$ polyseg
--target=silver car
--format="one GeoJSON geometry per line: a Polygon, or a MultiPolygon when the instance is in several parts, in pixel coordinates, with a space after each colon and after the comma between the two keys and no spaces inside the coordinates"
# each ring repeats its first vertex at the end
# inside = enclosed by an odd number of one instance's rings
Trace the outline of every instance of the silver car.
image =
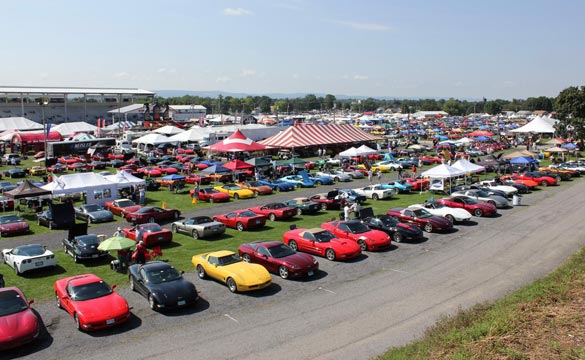
{"type": "Polygon", "coordinates": [[[351,181],[351,177],[348,175],[338,170],[324,170],[326,171],[317,172],[316,175],[318,177],[326,177],[331,179],[336,182],[347,182],[351,181]]]}
{"type": "Polygon", "coordinates": [[[480,190],[466,190],[464,191],[458,191],[451,194],[452,195],[461,195],[493,204],[497,209],[507,208],[511,207],[510,202],[504,197],[497,195],[489,194],[484,191],[480,190]]]}
{"type": "Polygon", "coordinates": [[[207,216],[197,216],[184,220],[182,220],[172,223],[171,229],[173,233],[182,233],[191,236],[195,239],[204,238],[219,235],[225,233],[226,227],[223,223],[216,221],[207,216]]]}

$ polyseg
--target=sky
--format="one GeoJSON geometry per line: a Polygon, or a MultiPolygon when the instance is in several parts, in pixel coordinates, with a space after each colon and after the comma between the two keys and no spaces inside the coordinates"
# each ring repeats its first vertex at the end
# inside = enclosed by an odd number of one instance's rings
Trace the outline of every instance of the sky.
{"type": "Polygon", "coordinates": [[[585,85],[584,0],[493,0],[489,1],[463,0],[422,1],[412,0],[288,0],[210,1],[182,0],[18,1],[4,1],[2,5],[4,15],[0,27],[2,38],[2,65],[0,69],[0,86],[113,87],[159,90],[224,91],[258,95],[280,93],[301,93],[403,98],[514,99],[542,96],[555,97],[566,87],[585,85]]]}

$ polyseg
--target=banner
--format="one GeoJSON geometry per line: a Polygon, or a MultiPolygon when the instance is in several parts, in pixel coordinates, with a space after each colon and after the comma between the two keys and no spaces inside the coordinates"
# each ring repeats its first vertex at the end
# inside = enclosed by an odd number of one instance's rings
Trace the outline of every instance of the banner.
{"type": "Polygon", "coordinates": [[[444,189],[444,183],[443,179],[431,179],[430,187],[429,190],[432,191],[434,190],[439,191],[443,191],[444,189]]]}

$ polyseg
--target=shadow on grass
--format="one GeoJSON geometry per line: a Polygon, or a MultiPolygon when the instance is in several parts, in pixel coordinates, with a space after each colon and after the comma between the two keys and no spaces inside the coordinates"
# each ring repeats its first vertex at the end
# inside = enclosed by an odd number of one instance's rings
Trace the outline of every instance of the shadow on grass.
{"type": "Polygon", "coordinates": [[[28,271],[20,275],[22,278],[33,279],[37,279],[46,277],[56,275],[64,274],[66,271],[66,269],[59,265],[57,265],[53,267],[49,267],[38,269],[28,271]]]}

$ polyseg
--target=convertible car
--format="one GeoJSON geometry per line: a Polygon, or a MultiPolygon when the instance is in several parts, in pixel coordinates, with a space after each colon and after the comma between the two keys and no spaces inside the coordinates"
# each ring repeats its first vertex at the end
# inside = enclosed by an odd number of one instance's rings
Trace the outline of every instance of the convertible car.
{"type": "Polygon", "coordinates": [[[193,237],[194,239],[205,238],[218,235],[225,233],[226,227],[223,223],[213,220],[207,216],[196,216],[191,218],[174,222],[171,226],[172,233],[182,233],[193,237]]]}
{"type": "Polygon", "coordinates": [[[266,217],[262,215],[259,215],[252,211],[247,209],[233,211],[225,214],[213,216],[213,220],[223,223],[226,226],[230,228],[234,228],[240,231],[255,229],[257,229],[265,226],[266,221],[266,217]]]}
{"type": "Polygon", "coordinates": [[[244,189],[247,189],[253,191],[254,195],[254,196],[263,195],[267,195],[272,194],[273,190],[272,191],[272,187],[265,185],[262,184],[257,181],[243,181],[245,182],[240,182],[236,184],[244,189]]]}
{"type": "Polygon", "coordinates": [[[271,221],[280,220],[286,220],[291,218],[297,215],[297,210],[283,203],[269,203],[264,205],[255,207],[248,209],[257,214],[265,216],[271,221]]]}
{"type": "Polygon", "coordinates": [[[431,233],[429,232],[449,231],[453,229],[453,224],[447,219],[443,217],[430,214],[429,212],[423,209],[409,209],[395,208],[387,211],[387,215],[391,216],[402,222],[412,224],[418,226],[425,231],[431,233]]]}
{"type": "Polygon", "coordinates": [[[158,261],[153,261],[143,265],[137,264],[131,265],[128,270],[131,290],[135,291],[147,299],[151,309],[157,311],[190,306],[195,304],[199,298],[195,285],[191,282],[183,278],[182,274],[171,265],[166,262],[158,261]]]}
{"type": "Polygon", "coordinates": [[[313,256],[302,253],[298,253],[287,245],[277,241],[254,241],[256,242],[247,243],[240,245],[238,251],[243,260],[247,262],[257,263],[265,267],[269,272],[277,274],[283,279],[309,276],[313,276],[318,269],[318,261],[313,256]]]}
{"type": "Polygon", "coordinates": [[[93,274],[84,274],[57,280],[53,286],[55,293],[57,306],[66,310],[74,319],[77,329],[81,331],[93,331],[118,325],[127,321],[130,317],[130,310],[127,301],[122,297],[113,291],[115,285],[111,287],[99,277],[93,274]]]}
{"type": "Polygon", "coordinates": [[[453,223],[458,222],[463,222],[467,221],[471,219],[471,214],[464,209],[448,207],[440,203],[426,201],[422,204],[411,205],[407,208],[414,210],[423,209],[433,215],[440,216],[444,217],[453,223]]]}
{"type": "Polygon", "coordinates": [[[117,199],[113,201],[105,203],[105,208],[111,211],[113,214],[124,217],[127,213],[131,213],[139,210],[143,206],[135,204],[132,200],[126,199],[117,199]]]}
{"type": "Polygon", "coordinates": [[[301,229],[293,229],[288,231],[283,234],[283,242],[288,245],[294,250],[314,254],[326,258],[331,261],[336,260],[348,260],[356,258],[362,254],[360,246],[355,242],[350,240],[337,238],[334,234],[327,230],[321,228],[301,229]]]}
{"type": "MultiPolygon", "coordinates": [[[[227,193],[219,191],[213,188],[209,187],[202,188],[202,186],[199,190],[199,201],[204,201],[212,203],[226,202],[230,202],[230,197],[227,193]]],[[[195,189],[191,189],[189,192],[192,198],[194,197],[195,189]]]]}
{"type": "Polygon", "coordinates": [[[231,251],[224,250],[200,254],[192,257],[192,262],[196,269],[198,276],[202,279],[209,277],[221,282],[225,284],[232,293],[250,291],[262,289],[271,285],[272,281],[271,276],[264,266],[243,261],[237,254],[231,251]]]}
{"type": "Polygon", "coordinates": [[[360,221],[356,220],[349,221],[334,221],[326,222],[321,225],[321,228],[328,230],[338,238],[347,239],[356,242],[360,247],[362,251],[374,251],[386,249],[391,246],[391,239],[389,235],[382,231],[371,229],[360,221]]]}
{"type": "Polygon", "coordinates": [[[296,209],[297,215],[308,214],[315,214],[321,209],[321,205],[315,202],[314,202],[307,198],[295,198],[284,202],[285,205],[296,209]]]}
{"type": "Polygon", "coordinates": [[[172,242],[172,233],[169,229],[163,228],[157,223],[146,223],[137,225],[131,228],[126,228],[122,229],[126,237],[137,242],[139,241],[143,241],[145,246],[149,247],[158,246],[162,244],[166,244],[172,242]]]}

